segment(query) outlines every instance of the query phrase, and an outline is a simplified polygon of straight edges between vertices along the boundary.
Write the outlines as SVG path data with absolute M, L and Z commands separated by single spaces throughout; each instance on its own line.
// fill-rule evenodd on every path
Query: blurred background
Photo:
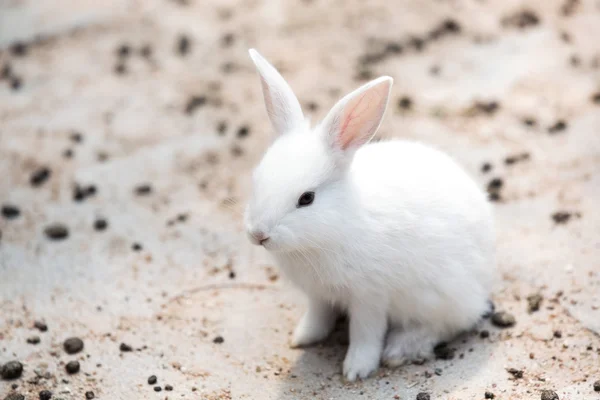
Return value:
M 426 391 L 434 399 L 532 398 L 592 399 L 600 379 L 600 217 L 596 209 L 600 199 L 600 4 L 597 0 L 289 0 L 0 0 L 0 335 L 0 398 L 45 398 L 50 390 L 54 398 L 349 399 L 411 399 Z M 242 230 L 241 215 L 249 190 L 248 175 L 272 139 L 258 78 L 246 51 L 253 46 L 282 71 L 307 113 L 316 123 L 341 96 L 380 74 L 395 78 L 391 101 L 378 137 L 419 140 L 448 152 L 489 192 L 497 216 L 499 280 L 494 295 L 495 307 L 516 319 L 512 327 L 487 321 L 434 360 L 393 370 L 382 369 L 376 377 L 363 383 L 345 384 L 339 374 L 347 340 L 342 328 L 323 346 L 305 350 L 288 349 L 289 334 L 304 309 L 302 296 L 288 288 L 263 250 L 249 245 Z

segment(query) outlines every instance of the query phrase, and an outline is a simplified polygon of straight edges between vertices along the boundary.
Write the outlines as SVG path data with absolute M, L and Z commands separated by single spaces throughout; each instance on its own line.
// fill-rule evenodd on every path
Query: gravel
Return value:
M 42 400 L 50 400 L 52 397 L 52 392 L 51 392 L 47 390 L 44 390 L 39 392 L 39 399 Z
M 13 219 L 14 219 L 20 216 L 20 209 L 17 207 L 13 205 L 3 205 L 2 208 L 1 212 L 4 218 L 8 220 Z
M 492 324 L 498 327 L 503 328 L 513 327 L 516 323 L 516 319 L 512 314 L 502 311 L 493 313 L 491 319 Z
M 148 384 L 152 385 L 156 384 L 157 380 L 157 377 L 154 375 L 153 375 L 149 377 L 147 381 L 148 383 Z
M 530 313 L 537 312 L 540 308 L 543 300 L 543 296 L 540 294 L 533 294 L 527 297 L 528 307 L 528 312 Z
M 65 368 L 68 374 L 75 374 L 79 372 L 80 370 L 80 364 L 79 362 L 75 360 L 76 361 L 70 361 L 70 362 L 66 364 Z
M 559 397 L 556 392 L 555 392 L 551 390 L 542 390 L 541 395 L 541 400 L 559 400 Z
M 1 371 L 1 375 L 3 379 L 8 380 L 16 379 L 21 377 L 23 370 L 23 365 L 21 362 L 14 360 L 16 361 L 10 361 L 3 365 Z
M 69 230 L 64 224 L 60 223 L 55 223 L 48 226 L 43 230 L 47 238 L 51 240 L 57 241 L 66 239 L 69 235 Z
M 84 343 L 81 339 L 76 337 L 72 337 L 65 340 L 63 346 L 65 351 L 69 354 L 75 354 L 81 351 L 84 347 Z

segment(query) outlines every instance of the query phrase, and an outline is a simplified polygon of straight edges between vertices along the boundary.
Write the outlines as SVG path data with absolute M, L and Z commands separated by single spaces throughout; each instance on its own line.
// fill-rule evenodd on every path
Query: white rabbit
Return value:
M 308 295 L 308 308 L 292 335 L 292 346 L 304 346 L 323 340 L 332 330 L 339 312 L 349 315 L 350 342 L 342 371 L 348 381 L 367 377 L 377 369 L 381 360 L 391 367 L 430 356 L 435 345 L 473 327 L 487 310 L 494 274 L 494 234 L 492 210 L 484 192 L 451 158 L 441 152 L 417 143 L 397 140 L 368 144 L 378 128 L 385 112 L 393 80 L 389 77 L 381 77 L 368 83 L 341 99 L 317 127 L 311 129 L 292 90 L 275 68 L 252 48 L 249 53 L 259 72 L 268 115 L 278 136 L 254 171 L 252 195 L 246 210 L 245 223 L 251 242 L 263 246 L 272 254 L 284 274 Z

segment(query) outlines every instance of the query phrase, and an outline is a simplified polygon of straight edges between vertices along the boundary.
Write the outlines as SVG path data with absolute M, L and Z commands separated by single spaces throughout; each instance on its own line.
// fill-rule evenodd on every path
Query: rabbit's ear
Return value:
M 303 124 L 304 120 L 303 114 L 299 103 L 291 88 L 275 68 L 254 49 L 250 49 L 249 53 L 260 75 L 265 104 L 271 122 L 277 134 L 283 134 Z
M 380 125 L 386 110 L 393 80 L 390 76 L 383 76 L 364 85 L 342 98 L 332 109 L 322 123 L 322 128 L 327 140 L 334 150 L 348 151 L 352 152 L 369 141 L 373 137 Z

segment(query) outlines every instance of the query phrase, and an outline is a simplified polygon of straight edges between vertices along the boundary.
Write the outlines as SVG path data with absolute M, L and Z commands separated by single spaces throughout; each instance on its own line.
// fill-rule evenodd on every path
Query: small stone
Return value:
M 154 385 L 157 381 L 157 377 L 154 375 L 153 375 L 149 377 L 147 381 L 149 383 L 147 384 Z
M 516 320 L 514 316 L 513 315 L 503 311 L 499 311 L 501 312 L 496 312 L 492 315 L 491 320 L 492 324 L 498 327 L 505 328 L 511 327 L 515 325 L 516 324 Z
M 486 400 L 487 399 L 494 399 L 495 397 L 494 393 L 487 391 L 486 391 L 484 396 Z
M 42 400 L 50 400 L 52 397 L 52 392 L 51 392 L 47 390 L 44 390 L 39 392 L 39 399 Z
M 142 245 L 138 243 L 134 243 L 132 246 L 132 250 L 137 251 L 135 252 L 141 251 L 143 247 L 142 246 Z
M 441 376 L 443 372 L 441 368 L 435 368 L 434 373 L 436 374 L 434 375 Z
M 400 98 L 398 102 L 398 107 L 403 110 L 410 110 L 412 107 L 412 102 L 411 98 L 407 96 L 404 96 Z
M 515 368 L 510 368 L 506 371 L 510 374 L 516 379 L 520 379 L 523 378 L 524 374 L 524 372 Z
M 64 341 L 63 346 L 65 351 L 69 354 L 75 354 L 81 351 L 84 347 L 84 343 L 81 339 L 76 337 L 72 337 Z
M 224 338 L 222 336 L 218 336 L 213 339 L 213 343 L 217 344 L 221 344 L 224 343 Z
M 12 74 L 12 68 L 10 64 L 8 63 L 6 63 L 0 70 L 0 80 L 9 78 Z
M 35 345 L 40 343 L 41 341 L 40 337 L 38 336 L 32 336 L 27 339 L 27 343 Z
M 121 352 L 129 352 L 133 351 L 133 349 L 130 345 L 123 343 L 121 343 L 119 348 Z
M 11 393 L 10 393 L 3 399 L 6 400 L 25 400 L 25 396 L 19 393 L 13 392 Z
M 93 391 L 87 391 L 85 394 L 85 396 L 86 400 L 91 400 L 95 398 L 95 395 Z
M 231 279 L 235 279 L 236 275 L 234 271 L 230 271 L 229 274 L 229 278 Z
M 11 205 L 4 205 L 1 210 L 2 214 L 5 219 L 14 219 L 20 216 L 20 210 L 18 207 Z
M 114 67 L 114 72 L 118 75 L 123 75 L 127 72 L 127 68 L 125 64 L 121 62 Z
M 101 218 L 102 219 L 97 219 L 94 223 L 94 229 L 97 231 L 105 231 L 108 226 L 108 224 L 106 220 Z
M 188 36 L 184 35 L 180 35 L 178 39 L 177 48 L 177 52 L 182 56 L 184 56 L 189 53 L 190 49 L 190 40 Z
M 528 312 L 531 313 L 539 311 L 541 304 L 543 300 L 543 296 L 542 295 L 538 293 L 539 294 L 533 294 L 527 297 L 528 307 Z
M 10 361 L 3 365 L 1 369 L 1 374 L 2 378 L 6 380 L 10 380 L 19 378 L 22 374 L 23 370 L 23 364 L 18 361 Z
M 430 400 L 430 395 L 428 393 L 422 392 L 420 393 L 418 393 L 416 397 L 416 400 Z
M 552 214 L 552 219 L 557 225 L 560 224 L 566 224 L 571 218 L 573 214 L 571 212 L 563 211 L 559 211 Z
M 42 321 L 35 321 L 34 323 L 34 327 L 40 331 L 42 332 L 46 332 L 48 329 L 48 327 L 46 323 Z
M 163 389 L 159 386 L 155 386 L 154 389 L 155 392 L 161 392 L 162 390 Z
M 555 392 L 551 390 L 542 390 L 541 393 L 541 400 L 559 400 L 559 397 L 556 392 Z
M 600 392 L 600 380 L 598 380 L 593 383 L 593 385 L 594 391 L 599 392 Z
M 171 391 L 173 390 L 173 386 L 169 385 L 165 385 L 165 390 L 167 391 Z
M 70 362 L 66 364 L 65 368 L 68 374 L 75 374 L 79 372 L 80 370 L 80 364 L 79 362 L 75 360 L 76 361 L 70 361 Z
M 50 178 L 51 174 L 51 172 L 49 168 L 45 167 L 40 167 L 42 168 L 37 169 L 32 175 L 30 179 L 30 184 L 35 187 L 41 186 L 44 183 Z
M 135 194 L 142 196 L 145 195 L 152 193 L 152 186 L 149 184 L 140 184 L 142 185 L 138 185 L 134 190 Z
M 553 134 L 559 133 L 567 129 L 567 123 L 563 120 L 558 120 L 553 125 L 548 128 L 548 133 Z
M 243 138 L 249 135 L 249 128 L 247 125 L 243 125 L 238 129 L 237 136 L 239 138 Z
M 67 227 L 60 223 L 55 223 L 50 225 L 45 228 L 44 232 L 47 237 L 52 240 L 62 240 L 66 239 L 69 235 L 69 231 Z
M 554 332 L 553 334 L 554 338 L 562 338 L 562 332 L 559 330 L 555 331 Z

